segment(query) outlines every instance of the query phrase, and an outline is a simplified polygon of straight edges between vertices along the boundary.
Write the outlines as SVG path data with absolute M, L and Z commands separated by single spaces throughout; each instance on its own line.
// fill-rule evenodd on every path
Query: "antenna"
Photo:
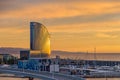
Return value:
M 97 59 L 96 56 L 96 46 L 94 49 L 94 59 L 96 60 Z
M 96 59 L 97 61 L 96 54 L 96 46 L 94 49 L 94 66 L 96 69 Z
M 86 53 L 86 59 L 87 57 L 86 62 L 86 70 L 88 67 L 88 59 L 89 61 L 88 56 L 89 56 L 88 53 L 88 49 Z

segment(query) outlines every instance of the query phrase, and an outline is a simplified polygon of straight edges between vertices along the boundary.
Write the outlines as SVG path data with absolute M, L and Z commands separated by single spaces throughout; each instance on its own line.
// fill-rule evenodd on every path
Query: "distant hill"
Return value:
M 14 48 L 4 47 L 0 47 L 0 54 L 19 54 L 20 50 L 24 50 L 26 49 L 20 48 Z
M 0 54 L 19 54 L 20 52 L 20 50 L 27 50 L 29 49 L 20 48 L 16 48 L 4 47 L 0 47 Z M 81 52 L 73 52 L 61 51 L 57 50 L 59 51 L 53 51 L 50 53 L 55 54 L 59 54 L 57 55 L 62 54 L 67 54 L 72 53 L 70 54 L 75 53 L 83 53 Z
M 118 53 L 99 53 L 95 54 L 91 53 L 79 52 L 73 52 L 63 51 L 55 50 L 57 51 L 52 51 L 51 53 L 51 57 L 55 57 L 57 55 L 63 58 L 67 58 L 80 59 L 89 59 L 89 60 L 93 59 L 91 60 L 95 59 L 94 55 L 95 57 L 96 55 L 96 60 L 119 60 L 120 62 L 120 54 Z M 17 48 L 13 48 L 5 47 L 1 47 L 0 50 L 0 54 L 11 54 L 15 56 L 19 57 L 20 50 L 27 50 L 29 49 Z

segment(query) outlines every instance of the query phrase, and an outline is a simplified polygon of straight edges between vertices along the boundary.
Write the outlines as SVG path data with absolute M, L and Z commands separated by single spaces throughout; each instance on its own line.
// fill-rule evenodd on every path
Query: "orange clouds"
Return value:
M 101 52 L 105 52 L 110 51 L 115 52 L 119 52 L 118 47 L 120 44 L 118 41 L 120 40 L 119 35 L 120 37 L 120 32 L 119 34 L 120 28 L 120 5 L 119 0 L 82 0 L 53 0 L 33 0 L 35 1 L 29 0 L 21 1 L 17 0 L 13 1 L 5 0 L 0 3 L 0 18 L 1 16 L 0 23 L 1 26 L 0 33 L 4 35 L 0 35 L 0 45 L 2 46 L 23 47 L 28 48 L 29 46 L 29 22 L 32 21 L 37 21 L 43 23 L 48 29 L 52 37 L 51 36 L 52 45 L 52 49 L 56 50 L 56 49 L 72 51 L 85 51 L 87 50 L 92 51 L 91 49 L 95 46 L 99 47 L 98 51 Z M 117 46 L 117 48 L 115 48 L 111 47 L 114 45 L 114 47 Z M 110 46 L 110 49 L 106 47 L 106 46 Z M 113 48 L 115 50 L 110 50 Z
M 115 38 L 119 37 L 115 35 L 111 35 L 102 33 L 100 33 L 96 34 L 97 37 L 104 38 L 111 38 L 109 39 L 113 38 Z
M 23 4 L 21 4 L 17 2 L 16 4 L 14 3 L 13 3 L 14 5 L 12 6 L 9 5 L 6 7 L 11 9 L 7 11 L 6 11 L 2 13 L 1 12 L 1 17 L 8 17 L 6 18 L 11 17 L 9 18 L 13 17 L 16 18 L 14 17 L 21 18 L 25 17 L 28 18 L 56 18 L 67 17 L 71 16 L 84 15 L 102 14 L 109 13 L 118 12 L 120 7 L 119 8 L 120 3 L 116 2 L 107 2 L 103 3 L 98 1 L 99 2 L 90 1 L 92 2 L 87 1 L 89 2 L 73 1 L 66 2 L 64 3 L 65 2 L 56 3 L 58 2 L 54 3 L 50 2 L 46 3 L 44 1 L 43 5 L 42 2 L 38 1 L 38 3 L 30 4 L 28 1 L 28 5 L 26 2 L 26 5 L 21 2 Z M 13 8 L 16 7 L 18 8 Z M 10 4 L 12 5 L 12 3 Z

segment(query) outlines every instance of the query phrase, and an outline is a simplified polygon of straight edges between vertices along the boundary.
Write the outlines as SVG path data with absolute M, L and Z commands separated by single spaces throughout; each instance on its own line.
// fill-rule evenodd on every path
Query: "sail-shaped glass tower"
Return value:
M 40 23 L 36 22 L 30 22 L 30 57 L 33 58 L 40 58 L 49 57 L 50 55 L 50 36 L 46 27 Z

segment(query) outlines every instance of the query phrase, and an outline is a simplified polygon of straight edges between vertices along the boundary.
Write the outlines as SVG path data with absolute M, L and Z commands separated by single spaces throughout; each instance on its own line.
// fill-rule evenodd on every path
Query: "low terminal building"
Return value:
M 49 67 L 51 63 L 50 59 L 31 59 L 27 60 L 19 60 L 18 63 L 18 68 L 24 69 L 22 68 L 32 70 L 45 71 L 50 71 L 50 68 Z
M 26 60 L 19 60 L 18 63 L 18 68 L 23 69 L 33 70 L 38 71 L 44 71 L 55 72 L 59 72 L 59 66 L 56 61 L 55 63 L 54 60 L 55 59 L 51 59 L 47 58 L 49 59 L 44 58 L 40 58 L 36 59 L 38 58 L 34 59 L 30 58 L 32 59 Z

